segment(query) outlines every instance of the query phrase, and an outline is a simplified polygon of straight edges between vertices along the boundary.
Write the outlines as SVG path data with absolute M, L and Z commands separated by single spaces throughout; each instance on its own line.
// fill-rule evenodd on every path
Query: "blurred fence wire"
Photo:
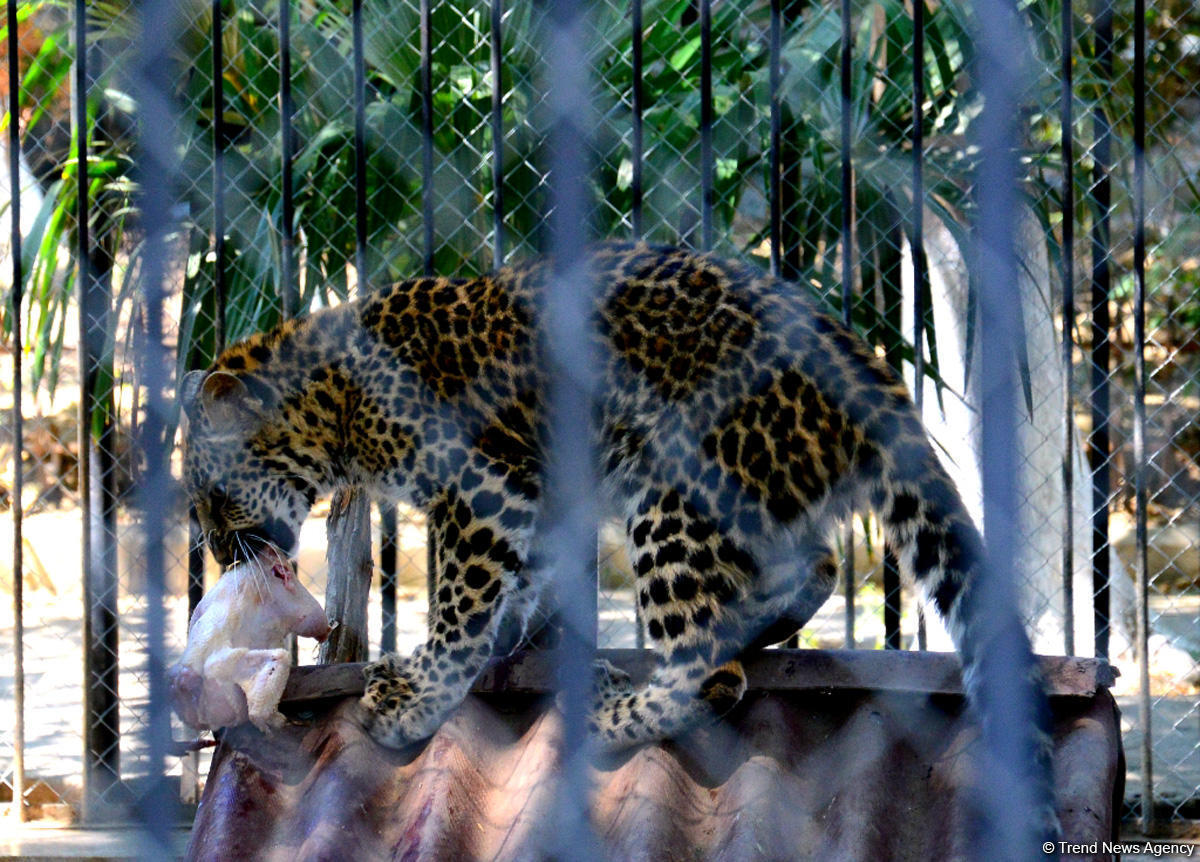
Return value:
M 425 0 L 88 4 L 81 0 L 7 0 L 5 28 L 8 240 L 0 399 L 13 418 L 4 428 L 0 503 L 10 508 L 11 610 L 3 610 L 4 708 L 25 720 L 0 723 L 0 777 L 29 815 L 105 818 L 152 793 L 164 771 L 160 671 L 184 646 L 188 613 L 217 573 L 199 550 L 176 486 L 174 381 L 244 335 L 416 273 L 473 274 L 551 249 L 566 271 L 583 238 L 638 236 L 746 258 L 813 291 L 904 374 L 953 475 L 991 538 L 988 430 L 994 373 L 988 300 L 1005 288 L 1014 341 L 1010 482 L 1015 592 L 1038 651 L 1107 656 L 1125 670 L 1117 693 L 1127 718 L 1128 801 L 1145 822 L 1200 819 L 1200 339 L 1200 12 L 1189 1 L 1041 0 L 1020 4 L 1015 26 L 1026 61 L 1020 80 L 979 78 L 978 3 L 637 0 L 568 4 Z M 845 585 L 803 635 L 806 644 L 945 648 L 946 638 L 905 593 L 870 520 L 848 525 L 840 540 Z M 427 560 L 423 514 L 386 507 L 374 516 L 380 577 L 371 604 L 372 649 L 407 649 L 423 637 Z M 622 542 L 601 523 L 596 638 L 601 646 L 642 645 Z M 1006 154 L 1013 181 L 1011 270 L 969 263 L 993 213 L 978 178 Z M 301 571 L 315 592 L 323 587 L 323 529 L 314 521 L 302 534 Z M 1006 98 L 1014 151 L 991 149 L 984 131 L 995 99 Z M 577 550 L 589 511 L 566 539 Z M 565 366 L 563 381 L 587 381 Z

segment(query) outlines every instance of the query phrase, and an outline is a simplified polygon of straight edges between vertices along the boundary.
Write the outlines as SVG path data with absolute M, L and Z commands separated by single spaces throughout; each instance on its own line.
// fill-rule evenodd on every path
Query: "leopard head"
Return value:
M 271 545 L 290 556 L 295 554 L 301 524 L 319 493 L 316 484 L 304 475 L 288 446 L 289 438 L 279 410 L 272 406 L 269 390 L 254 380 L 248 381 L 226 371 L 189 372 L 181 387 L 184 484 L 206 541 L 217 561 L 225 565 L 260 554 Z

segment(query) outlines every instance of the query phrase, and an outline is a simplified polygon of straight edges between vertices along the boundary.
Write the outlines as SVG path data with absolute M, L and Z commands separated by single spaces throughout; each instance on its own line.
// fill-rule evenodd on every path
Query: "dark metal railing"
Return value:
M 1061 41 L 1063 46 L 1061 67 L 1062 85 L 1060 92 L 1061 145 L 1063 169 L 1062 188 L 1062 210 L 1063 214 L 1061 252 L 1062 269 L 1061 334 L 1063 391 L 1062 414 L 1063 459 L 1062 464 L 1062 497 L 1064 501 L 1074 501 L 1076 423 L 1074 415 L 1075 395 L 1074 362 L 1075 284 L 1074 251 L 1074 213 L 1075 209 L 1073 89 L 1072 57 L 1065 47 L 1074 44 L 1073 9 L 1071 0 L 1064 0 L 1061 13 Z M 1064 618 L 1064 652 L 1068 655 L 1075 655 L 1074 580 L 1074 505 L 1065 505 L 1062 535 L 1062 579 Z
M 643 161 L 644 157 L 643 140 L 643 36 L 642 0 L 631 0 L 631 70 L 633 79 L 631 89 L 631 157 L 632 163 L 631 186 L 631 222 L 632 236 L 637 239 L 643 237 Z
M 701 157 L 701 230 L 699 248 L 706 251 L 713 247 L 714 237 L 713 215 L 715 158 L 713 148 L 713 125 L 714 119 L 712 69 L 712 23 L 711 0 L 699 0 L 700 48 L 700 135 Z
M 769 39 L 769 92 L 770 110 L 769 155 L 769 181 L 768 188 L 769 210 L 770 266 L 772 276 L 781 277 L 782 203 L 780 188 L 782 180 L 781 171 L 782 114 L 780 102 L 780 90 L 782 75 L 782 63 L 781 58 L 783 25 L 782 18 L 781 0 L 772 0 L 770 8 Z M 639 70 L 635 70 L 635 88 L 640 91 Z
M 925 325 L 926 321 L 925 300 L 927 282 L 924 245 L 924 112 L 925 90 L 924 86 L 925 66 L 924 0 L 913 0 L 913 89 L 911 135 L 912 149 L 912 206 L 910 244 L 912 263 L 913 293 L 913 396 L 917 412 L 924 415 L 925 364 Z M 917 640 L 919 648 L 923 650 L 927 647 L 927 636 L 923 606 L 918 605 L 917 612 L 918 629 Z
M 422 220 L 424 236 L 424 275 L 434 275 L 435 224 L 434 219 L 434 144 L 433 139 L 434 115 L 432 71 L 431 13 L 429 0 L 420 0 L 420 70 L 422 137 L 422 160 L 421 164 L 422 188 Z M 429 571 L 432 578 L 432 557 Z
M 22 260 L 23 243 L 21 224 L 20 130 L 15 118 L 16 95 L 19 90 L 19 40 L 17 4 L 9 0 L 6 10 L 8 67 L 7 84 L 10 110 L 8 130 L 10 208 L 11 231 L 9 252 L 11 259 L 12 285 L 9 296 L 9 310 L 13 351 L 11 424 L 14 456 L 12 499 L 13 539 L 12 556 L 13 588 L 13 695 L 14 703 L 13 742 L 14 757 L 11 787 L 17 822 L 25 822 L 27 812 L 23 803 L 25 790 L 25 747 L 24 594 L 23 489 L 22 451 L 24 438 L 23 399 L 23 349 L 21 313 L 24 283 Z
M 290 0 L 279 0 L 278 19 L 279 45 L 279 90 L 281 189 L 280 258 L 280 296 L 282 300 L 282 314 L 287 319 L 299 313 L 299 300 L 295 272 L 295 252 L 294 179 L 293 174 L 294 152 L 294 106 L 292 94 L 291 23 L 292 9 Z
M 848 327 L 853 325 L 854 287 L 854 248 L 853 225 L 855 202 L 852 156 L 851 111 L 851 63 L 853 50 L 850 0 L 840 0 L 840 21 L 841 25 L 839 63 L 840 107 L 840 147 L 842 218 L 840 228 L 841 254 L 841 288 L 842 322 Z M 852 521 L 848 520 L 842 532 L 843 556 L 842 569 L 845 610 L 844 623 L 844 641 L 847 648 L 856 648 L 856 623 L 855 596 L 857 585 L 854 554 L 855 541 Z
M 1088 452 L 1092 478 L 1092 535 L 1093 607 L 1096 656 L 1107 658 L 1109 653 L 1110 591 L 1111 576 L 1109 507 L 1112 499 L 1110 421 L 1111 411 L 1110 380 L 1110 337 L 1112 323 L 1109 308 L 1111 289 L 1110 271 L 1112 199 L 1111 195 L 1112 145 L 1111 124 L 1103 104 L 1097 103 L 1092 112 L 1094 144 L 1093 149 L 1092 203 L 1094 211 L 1091 234 L 1092 273 L 1091 279 L 1091 390 L 1089 397 L 1092 424 Z M 1111 0 L 1101 0 L 1094 26 L 1094 50 L 1105 77 L 1112 79 L 1113 8 Z
M 492 265 L 496 270 L 503 265 L 505 259 L 504 248 L 504 184 L 503 71 L 503 42 L 502 27 L 504 6 L 502 0 L 490 0 L 490 70 L 492 78 L 492 91 L 490 121 L 492 153 Z
M 88 155 L 91 132 L 89 50 L 85 0 L 75 0 L 74 11 L 75 68 L 73 97 L 77 210 L 76 215 L 75 284 L 79 310 L 79 488 L 83 517 L 82 537 L 84 644 L 84 815 L 120 779 L 118 614 L 117 605 L 118 585 L 116 531 L 115 453 L 111 387 L 103 388 L 104 336 L 109 330 L 111 311 L 111 261 L 95 252 L 91 230 L 91 188 Z M 15 94 L 10 94 L 10 105 L 15 103 Z
M 1144 0 L 1134 0 L 1133 126 L 1134 192 L 1134 291 L 1133 304 L 1134 326 L 1134 410 L 1133 443 L 1135 497 L 1135 523 L 1137 555 L 1135 561 L 1136 601 L 1136 646 L 1139 671 L 1139 717 L 1143 731 L 1141 746 L 1142 779 L 1141 826 L 1148 835 L 1154 827 L 1154 784 L 1150 689 L 1149 646 L 1150 629 L 1149 608 L 1149 580 L 1147 511 L 1148 503 L 1148 463 L 1146 441 L 1146 398 L 1147 382 L 1146 359 L 1146 258 L 1145 77 L 1146 21 Z

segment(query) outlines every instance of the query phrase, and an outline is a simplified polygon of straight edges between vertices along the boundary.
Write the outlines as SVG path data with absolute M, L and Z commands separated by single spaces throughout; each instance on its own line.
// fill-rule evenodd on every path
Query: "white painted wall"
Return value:
M 1023 610 L 1031 624 L 1035 650 L 1047 653 L 1064 652 L 1062 571 L 1063 515 L 1064 504 L 1061 471 L 1063 455 L 1062 408 L 1064 377 L 1061 362 L 1057 306 L 1051 286 L 1059 273 L 1051 272 L 1041 231 L 1032 217 L 1025 218 L 1017 245 L 1023 259 L 1019 284 L 1031 373 L 1033 411 L 1030 417 L 1022 397 L 1017 406 L 1022 534 L 1027 540 L 1020 549 L 1018 571 L 1022 584 Z M 927 378 L 924 383 L 924 421 L 940 449 L 939 454 L 959 488 L 974 519 L 982 525 L 979 436 L 978 379 L 965 381 L 966 273 L 963 257 L 949 232 L 927 216 L 925 234 L 941 373 L 949 387 L 943 392 L 945 412 L 939 409 L 935 385 Z M 1093 655 L 1094 632 L 1092 607 L 1090 477 L 1080 436 L 1076 430 L 1073 498 L 1075 653 Z M 1130 575 L 1116 554 L 1111 552 L 1113 627 L 1111 649 L 1113 657 L 1129 652 L 1133 630 L 1134 591 Z M 912 270 L 910 253 L 905 246 L 905 335 L 912 332 Z M 950 641 L 931 614 L 930 648 L 949 649 Z M 913 386 L 911 366 L 906 379 Z M 970 373 L 978 376 L 978 361 Z

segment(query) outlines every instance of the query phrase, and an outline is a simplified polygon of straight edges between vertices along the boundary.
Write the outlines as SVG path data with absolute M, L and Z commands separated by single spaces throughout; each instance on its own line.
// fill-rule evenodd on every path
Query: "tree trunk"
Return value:
M 358 487 L 339 490 L 334 494 L 327 522 L 327 556 L 328 570 L 325 605 L 326 615 L 339 623 L 319 650 L 320 664 L 366 661 L 368 656 L 367 608 L 373 568 L 370 521 L 370 501 L 365 491 Z

